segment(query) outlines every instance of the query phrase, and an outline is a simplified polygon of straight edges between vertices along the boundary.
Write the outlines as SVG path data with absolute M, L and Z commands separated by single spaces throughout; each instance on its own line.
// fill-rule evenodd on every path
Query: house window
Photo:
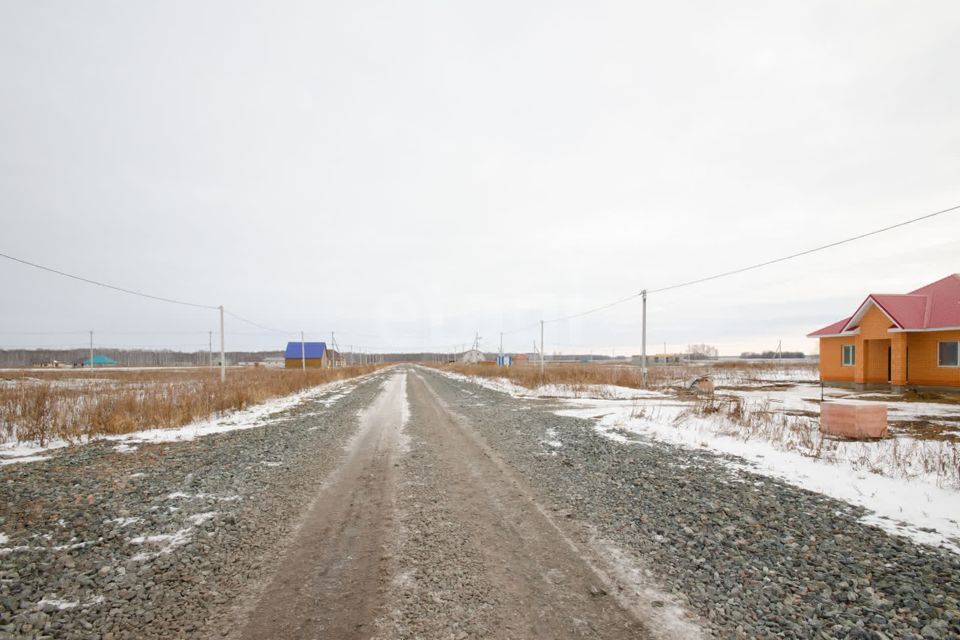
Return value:
M 960 341 L 947 341 L 938 343 L 938 366 L 943 367 L 956 367 L 960 366 Z
M 855 345 L 842 345 L 842 366 L 854 366 L 855 362 Z

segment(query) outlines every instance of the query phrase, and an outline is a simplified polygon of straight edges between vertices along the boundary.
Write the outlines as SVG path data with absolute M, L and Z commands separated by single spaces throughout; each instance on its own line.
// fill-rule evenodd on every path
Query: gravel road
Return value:
M 589 421 L 555 416 L 552 401 L 517 399 L 419 367 L 398 367 L 330 390 L 268 420 L 267 426 L 170 444 L 141 445 L 129 453 L 103 442 L 61 451 L 48 461 L 0 467 L 0 638 L 490 638 L 951 638 L 960 636 L 960 559 L 946 552 L 919 546 L 859 523 L 860 510 L 729 465 L 722 457 L 643 440 L 623 445 L 597 434 Z
M 378 395 L 383 375 L 358 383 L 349 383 L 274 417 L 269 427 L 212 435 L 181 443 L 141 445 L 133 452 L 117 452 L 113 443 L 99 442 L 57 453 L 51 460 L 0 467 L 0 530 L 8 537 L 0 556 L 0 638 L 175 638 L 220 637 L 236 627 L 241 619 L 236 612 L 257 597 L 262 582 L 272 576 L 282 544 L 302 521 L 301 511 L 316 497 L 317 489 L 344 458 L 344 445 L 359 426 L 357 414 Z
M 475 430 L 525 481 L 541 502 L 563 509 L 598 532 L 598 536 L 643 559 L 648 567 L 656 567 L 657 581 L 677 597 L 718 637 L 777 638 L 939 639 L 960 637 L 960 558 L 946 551 L 920 546 L 860 523 L 861 509 L 728 465 L 723 457 L 706 452 L 695 452 L 644 439 L 624 446 L 594 432 L 592 422 L 551 414 L 551 401 L 520 399 L 427 371 L 422 374 L 451 409 L 468 420 Z

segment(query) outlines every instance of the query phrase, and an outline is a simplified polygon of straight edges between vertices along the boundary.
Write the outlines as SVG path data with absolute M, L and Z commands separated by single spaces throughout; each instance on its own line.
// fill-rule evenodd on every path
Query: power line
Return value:
M 960 210 L 960 204 L 904 221 L 885 227 L 788 255 L 748 266 L 659 288 L 647 290 L 647 294 L 663 292 L 702 283 L 768 266 L 852 242 L 929 219 L 938 216 Z M 577 318 L 592 314 L 624 303 L 642 296 L 642 291 L 612 302 L 579 313 L 543 321 L 548 324 Z M 539 322 L 509 331 L 504 331 L 504 335 L 515 333 L 539 326 Z
M 12 256 L 4 253 L 0 253 L 0 257 L 29 266 L 86 283 L 118 291 L 129 294 L 159 301 L 191 307 L 215 310 L 216 306 L 193 303 L 150 294 L 105 283 L 69 273 Z
M 960 210 L 960 205 L 955 206 L 875 230 L 789 255 L 733 270 L 693 280 L 651 290 L 647 293 L 657 293 L 693 285 L 760 268 L 852 242 L 858 240 L 948 213 Z
M 228 310 L 224 310 L 225 314 L 235 319 L 260 329 L 270 332 L 289 336 L 292 335 L 298 335 L 299 332 L 283 330 L 270 327 L 254 322 Z
M 526 331 L 533 328 L 539 327 L 540 323 L 538 320 L 537 322 L 526 325 L 516 328 L 508 330 L 502 331 L 503 335 L 509 335 L 518 333 Z
M 547 320 L 543 321 L 548 324 L 574 319 L 610 308 L 626 302 L 635 298 L 642 294 L 637 293 L 613 302 L 596 307 L 580 313 Z

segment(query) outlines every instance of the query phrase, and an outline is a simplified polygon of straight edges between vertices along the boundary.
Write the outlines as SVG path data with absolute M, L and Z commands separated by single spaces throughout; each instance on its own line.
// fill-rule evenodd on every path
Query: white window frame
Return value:
M 960 367 L 960 340 L 946 340 L 937 342 L 937 359 L 939 368 L 956 368 Z M 957 344 L 958 354 L 958 362 L 955 364 L 943 364 L 941 360 L 941 344 L 952 343 Z
M 846 344 L 841 346 L 841 366 L 847 367 L 851 367 L 855 366 L 856 357 L 855 344 Z M 851 357 L 848 364 L 846 356 L 848 348 Z

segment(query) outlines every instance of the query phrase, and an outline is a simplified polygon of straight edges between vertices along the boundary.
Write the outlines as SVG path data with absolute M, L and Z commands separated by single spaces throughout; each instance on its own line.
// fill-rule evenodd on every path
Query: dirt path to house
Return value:
M 257 604 L 250 609 L 243 639 L 286 638 L 576 638 L 648 638 L 636 612 L 615 593 L 616 585 L 597 568 L 586 547 L 576 544 L 464 422 L 450 413 L 418 373 L 405 371 L 390 377 L 378 399 L 362 414 L 360 427 L 343 466 L 325 484 Z

